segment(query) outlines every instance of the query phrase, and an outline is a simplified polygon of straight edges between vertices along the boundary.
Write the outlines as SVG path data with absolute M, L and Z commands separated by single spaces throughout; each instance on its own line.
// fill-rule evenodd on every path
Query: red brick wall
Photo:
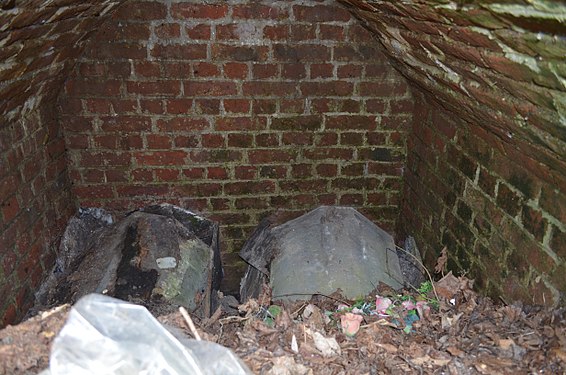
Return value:
M 297 213 L 325 203 L 356 206 L 385 228 L 393 229 L 397 217 L 405 158 L 406 133 L 412 117 L 413 103 L 406 81 L 389 65 L 375 39 L 341 6 L 333 1 L 231 1 L 145 2 L 126 2 L 97 33 L 67 82 L 60 100 L 62 122 L 65 128 L 73 190 L 82 205 L 129 210 L 156 201 L 167 201 L 201 212 L 221 223 L 228 289 L 237 289 L 242 266 L 236 253 L 250 231 L 264 216 L 278 208 Z
M 562 294 L 566 287 L 564 260 L 566 256 L 566 198 L 562 192 L 566 190 L 566 178 L 556 170 L 547 168 L 526 151 L 531 145 L 511 138 L 503 139 L 495 136 L 476 123 L 472 123 L 442 108 L 434 100 L 419 100 L 415 117 L 423 120 L 416 122 L 408 146 L 409 152 L 400 232 L 411 233 L 416 236 L 429 265 L 433 265 L 440 249 L 446 246 L 449 253 L 448 269 L 467 275 L 476 280 L 476 286 L 495 298 L 502 296 L 507 301 L 521 300 L 527 303 L 553 305 L 563 303 Z
M 566 94 L 564 67 L 566 41 L 563 37 L 566 23 L 555 16 L 566 12 L 565 2 L 554 2 L 552 7 L 540 7 L 532 2 L 516 1 L 496 2 L 480 0 L 470 0 L 454 6 L 438 6 L 438 1 L 422 0 L 411 2 L 384 0 L 368 3 L 358 0 L 340 0 L 352 5 L 351 10 L 372 29 L 384 46 L 394 66 L 416 86 L 420 88 L 425 97 L 418 106 L 410 139 L 405 192 L 399 232 L 415 233 L 431 267 L 443 247 L 447 246 L 452 270 L 470 275 L 477 280 L 477 285 L 493 296 L 502 296 L 510 302 L 516 299 L 529 303 L 565 304 L 566 278 Z
M 66 165 L 64 138 L 57 119 L 57 112 L 54 104 L 61 88 L 73 65 L 73 59 L 77 57 L 86 43 L 83 37 L 101 22 L 100 13 L 113 7 L 108 1 L 92 1 L 86 6 L 67 6 L 54 2 L 44 6 L 42 1 L 13 2 L 5 1 L 1 4 L 0 17 L 0 327 L 20 320 L 33 302 L 33 294 L 46 272 L 52 268 L 59 237 L 67 219 L 74 209 Z

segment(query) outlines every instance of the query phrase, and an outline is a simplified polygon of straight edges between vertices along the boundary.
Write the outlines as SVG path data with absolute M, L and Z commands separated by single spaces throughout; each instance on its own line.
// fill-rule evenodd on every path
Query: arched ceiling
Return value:
M 566 155 L 566 21 L 566 3 L 541 0 L 469 0 L 463 1 L 433 0 L 393 1 L 339 0 L 374 32 L 394 64 L 405 76 L 447 108 L 505 138 L 519 137 L 531 142 L 545 154 Z M 97 29 L 124 1 L 98 0 L 83 2 L 71 0 L 1 0 L 0 5 L 0 111 L 7 121 L 23 117 L 42 103 L 54 103 L 59 91 L 89 39 Z

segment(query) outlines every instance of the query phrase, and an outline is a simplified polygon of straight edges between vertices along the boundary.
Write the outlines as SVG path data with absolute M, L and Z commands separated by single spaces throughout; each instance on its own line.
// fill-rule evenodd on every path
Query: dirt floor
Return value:
M 207 340 L 216 342 L 230 348 L 246 363 L 253 373 L 274 375 L 299 374 L 566 374 L 566 332 L 565 309 L 551 310 L 517 305 L 507 305 L 479 296 L 470 289 L 470 280 L 450 276 L 449 280 L 435 283 L 432 290 L 399 294 L 382 287 L 364 301 L 343 301 L 338 294 L 330 296 L 316 296 L 307 302 L 297 302 L 277 308 L 273 306 L 267 287 L 259 300 L 251 300 L 238 307 L 238 312 L 230 314 L 220 310 L 207 320 L 195 320 L 197 331 Z M 0 374 L 36 374 L 47 367 L 51 342 L 63 325 L 69 310 L 67 305 L 42 314 L 16 326 L 10 326 L 0 331 Z M 162 323 L 179 328 L 191 337 L 191 332 L 180 313 L 176 312 L 158 318 Z M 346 314 L 357 315 L 353 321 L 361 320 L 359 329 L 347 322 Z

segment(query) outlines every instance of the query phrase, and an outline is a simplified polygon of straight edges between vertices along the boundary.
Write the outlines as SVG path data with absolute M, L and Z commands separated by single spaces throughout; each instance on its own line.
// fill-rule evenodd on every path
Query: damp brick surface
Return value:
M 125 210 L 165 200 L 199 212 L 221 223 L 228 291 L 237 285 L 242 264 L 237 252 L 253 227 L 266 215 L 283 208 L 290 217 L 322 204 L 352 205 L 399 238 L 414 235 L 429 267 L 444 246 L 448 248 L 450 269 L 472 276 L 481 290 L 490 295 L 530 303 L 564 305 L 566 258 L 566 41 L 566 6 L 561 2 L 543 0 L 523 1 L 346 0 L 224 1 L 54 1 L 0 1 L 0 326 L 20 320 L 33 300 L 33 292 L 52 265 L 65 222 L 79 205 Z
M 155 201 L 167 201 L 202 213 L 221 224 L 227 278 L 226 284 L 237 288 L 243 264 L 236 255 L 248 234 L 264 217 L 278 209 L 299 213 L 319 205 L 349 205 L 361 208 L 368 216 L 391 231 L 395 225 L 406 153 L 406 137 L 412 118 L 413 102 L 408 83 L 389 63 L 373 36 L 340 4 L 328 1 L 308 4 L 298 1 L 252 2 L 156 2 L 125 2 L 92 39 L 65 85 L 65 90 L 59 99 L 74 193 L 81 204 L 122 210 L 136 208 Z

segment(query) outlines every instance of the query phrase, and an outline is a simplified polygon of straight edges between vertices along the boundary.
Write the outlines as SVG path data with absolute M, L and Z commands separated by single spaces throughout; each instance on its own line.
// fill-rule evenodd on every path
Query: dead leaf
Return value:
M 284 356 L 282 357 L 277 357 L 272 359 L 274 366 L 265 374 L 270 375 L 313 375 L 313 370 L 301 364 L 296 363 L 294 357 Z
M 500 339 L 498 343 L 498 344 L 503 350 L 507 350 L 512 347 L 516 343 L 511 339 Z
M 440 255 L 437 260 L 434 270 L 435 273 L 440 273 L 444 276 L 444 272 L 447 262 L 448 258 L 447 253 L 447 247 L 445 246 L 442 250 Z
M 398 352 L 398 348 L 395 346 L 390 344 L 384 343 L 377 343 L 377 346 L 385 350 L 390 353 L 396 353 Z
M 465 352 L 454 346 L 449 346 L 451 347 L 446 348 L 446 351 L 452 355 L 455 356 L 462 356 Z
M 341 355 L 341 349 L 335 338 L 328 338 L 324 336 L 318 332 L 314 332 L 312 335 L 314 342 L 316 348 L 321 352 L 324 357 L 328 357 L 336 355 Z
M 566 351 L 565 351 L 561 348 L 554 348 L 550 350 L 550 355 L 553 356 L 559 360 L 566 363 Z
M 442 329 L 448 329 L 455 325 L 463 314 L 462 312 L 451 317 L 444 315 L 441 318 L 441 325 Z
M 460 280 L 453 275 L 451 270 L 449 273 L 445 275 L 442 279 L 434 283 L 437 294 L 447 300 L 451 299 L 454 295 L 458 293 L 461 284 Z
M 444 366 L 448 364 L 451 360 L 452 359 L 439 359 L 431 358 L 430 356 L 426 355 L 424 356 L 411 359 L 410 358 L 411 363 L 416 364 L 414 365 L 420 366 L 426 364 L 432 364 L 436 366 Z

